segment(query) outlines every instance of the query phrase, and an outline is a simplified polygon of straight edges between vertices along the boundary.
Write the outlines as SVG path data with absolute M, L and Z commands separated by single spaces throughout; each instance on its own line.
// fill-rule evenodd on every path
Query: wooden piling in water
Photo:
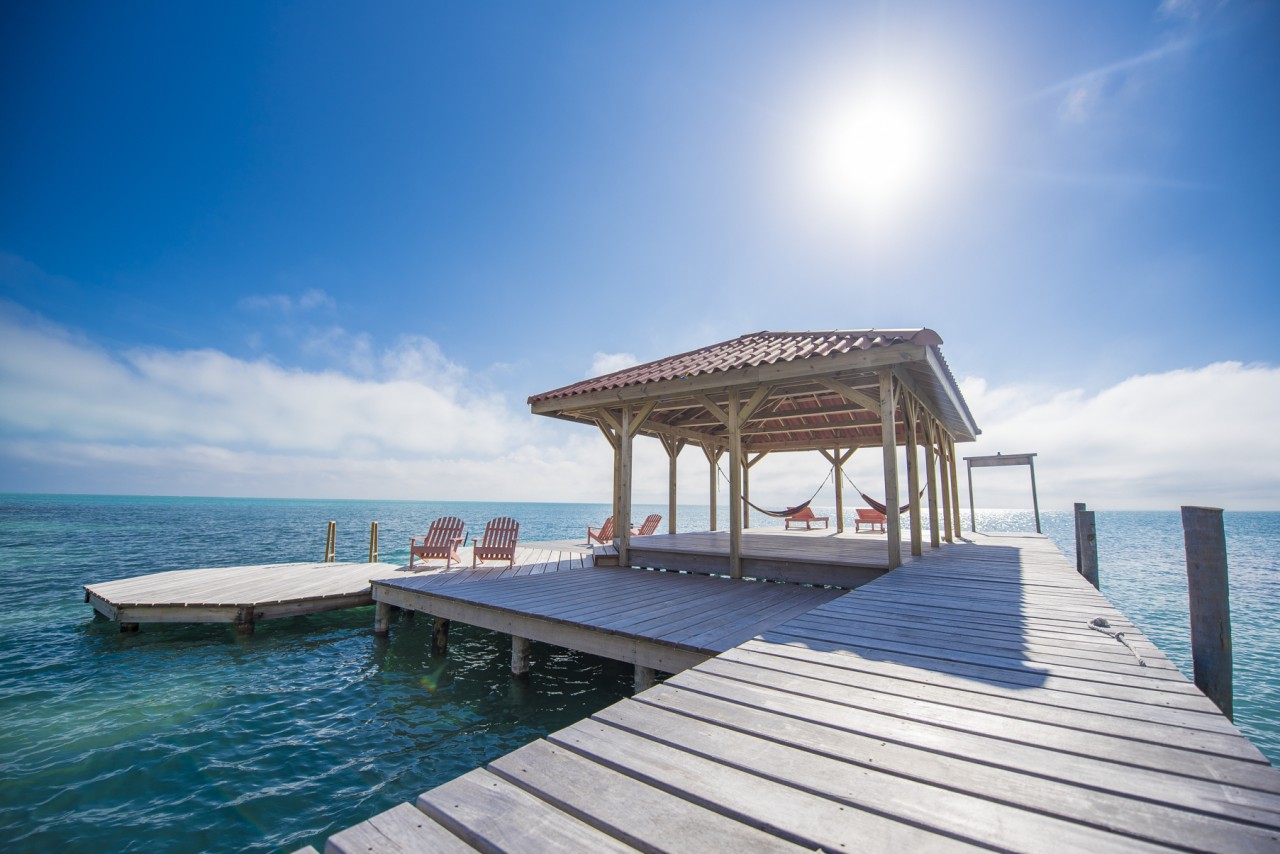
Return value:
M 450 620 L 435 616 L 433 625 L 432 648 L 432 654 L 437 655 L 442 655 L 446 653 L 448 648 L 448 641 L 450 626 Z
M 1221 710 L 1227 717 L 1233 719 L 1233 668 L 1227 560 L 1222 509 L 1184 506 L 1181 510 L 1184 532 L 1188 586 L 1194 682 Z
M 336 521 L 329 521 L 327 528 L 325 550 L 323 562 L 335 562 L 336 558 Z
M 372 521 L 370 529 L 370 540 L 368 558 L 368 563 L 374 563 L 378 562 L 379 547 L 378 538 L 378 521 Z
M 380 636 L 388 635 L 391 606 L 385 602 L 377 601 L 375 607 L 374 634 Z
M 514 676 L 523 677 L 528 675 L 529 669 L 529 639 L 512 635 L 511 671 Z
M 1073 522 L 1074 528 L 1076 552 L 1076 569 L 1079 574 L 1083 574 L 1081 541 L 1080 530 L 1080 514 L 1086 510 L 1086 504 L 1082 502 L 1076 502 L 1074 506 Z
M 1081 553 L 1081 574 L 1096 588 L 1100 589 L 1098 559 L 1096 537 L 1096 525 L 1094 511 L 1082 510 L 1079 514 L 1079 520 L 1077 528 L 1077 543 Z
M 639 693 L 653 686 L 656 680 L 656 672 L 653 668 L 635 665 L 634 688 L 634 693 Z

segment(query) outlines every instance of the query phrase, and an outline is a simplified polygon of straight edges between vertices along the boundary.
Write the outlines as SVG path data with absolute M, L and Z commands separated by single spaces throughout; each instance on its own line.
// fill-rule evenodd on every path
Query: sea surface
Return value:
M 520 520 L 522 541 L 579 538 L 609 513 L 605 505 L 333 501 L 26 495 L 0 495 L 0 849 L 10 852 L 83 851 L 293 851 L 380 812 L 629 695 L 633 669 L 626 665 L 533 643 L 531 679 L 524 683 L 509 676 L 509 645 L 500 635 L 455 623 L 447 657 L 430 654 L 430 619 L 398 620 L 385 640 L 372 637 L 372 608 L 263 622 L 252 636 L 240 637 L 228 626 L 144 625 L 138 633 L 122 634 L 83 602 L 83 584 L 172 569 L 321 559 L 327 521 L 337 521 L 339 561 L 364 561 L 370 521 L 379 521 L 382 561 L 406 562 L 408 539 L 441 514 L 459 515 L 478 532 L 488 518 L 508 514 Z M 1280 513 L 1227 513 L 1235 650 L 1236 722 L 1274 762 L 1280 758 L 1280 624 L 1272 613 L 1280 598 Z M 1099 512 L 1097 518 L 1102 588 L 1188 675 L 1190 671 L 1184 556 L 1177 512 Z M 979 531 L 1026 531 L 1035 528 L 1029 512 L 978 511 Z M 1074 555 L 1070 512 L 1043 514 L 1043 529 L 1066 554 Z M 681 507 L 681 530 L 706 530 L 707 507 Z M 640 504 L 637 515 L 666 510 Z

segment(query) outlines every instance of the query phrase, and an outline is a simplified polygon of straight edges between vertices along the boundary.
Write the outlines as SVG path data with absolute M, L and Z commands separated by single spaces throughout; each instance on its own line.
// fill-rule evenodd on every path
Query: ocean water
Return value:
M 372 608 L 264 622 L 247 638 L 224 626 L 144 625 L 139 633 L 122 634 L 83 602 L 82 584 L 177 568 L 321 559 L 326 521 L 338 523 L 338 560 L 365 560 L 369 521 L 379 521 L 381 559 L 407 562 L 407 539 L 439 514 L 458 514 L 478 531 L 488 517 L 510 515 L 520 519 L 525 541 L 576 538 L 608 513 L 604 505 L 323 501 L 0 495 L 0 586 L 6 606 L 0 614 L 0 847 L 7 851 L 293 851 L 349 826 L 629 695 L 632 672 L 629 666 L 533 643 L 529 682 L 511 679 L 505 637 L 455 624 L 447 657 L 430 655 L 430 619 L 399 620 L 386 640 L 371 636 Z M 1280 653 L 1280 630 L 1269 611 L 1280 598 L 1280 513 L 1228 513 L 1226 519 L 1232 584 L 1237 723 L 1273 761 L 1280 757 L 1280 679 L 1270 665 Z M 1181 529 L 1177 513 L 1098 513 L 1102 589 L 1190 674 Z M 979 511 L 979 530 L 1032 530 L 1030 513 Z M 1043 529 L 1066 553 L 1074 555 L 1070 513 L 1045 513 Z M 681 530 L 706 530 L 707 508 L 681 507 Z M 665 507 L 637 506 L 636 513 L 665 512 Z

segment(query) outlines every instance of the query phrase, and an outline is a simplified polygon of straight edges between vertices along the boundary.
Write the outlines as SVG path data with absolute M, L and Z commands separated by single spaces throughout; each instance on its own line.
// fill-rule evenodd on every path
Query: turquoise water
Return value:
M 175 568 L 320 559 L 326 521 L 337 520 L 339 560 L 365 560 L 369 521 L 379 520 L 383 561 L 406 561 L 408 538 L 438 514 L 457 514 L 477 528 L 496 514 L 520 518 L 525 541 L 579 537 L 608 513 L 602 505 L 192 499 L 0 495 L 0 674 L 0 844 L 6 851 L 292 851 L 379 812 L 630 694 L 630 667 L 534 643 L 532 680 L 524 684 L 509 677 L 505 637 L 455 624 L 448 657 L 430 655 L 430 620 L 400 620 L 385 641 L 371 636 L 371 608 L 262 623 L 253 636 L 239 638 L 229 626 L 148 626 L 125 636 L 83 603 L 82 584 Z M 1227 514 L 1235 640 L 1237 722 L 1273 760 L 1280 757 L 1280 681 L 1269 666 L 1280 652 L 1280 633 L 1269 611 L 1279 592 L 1280 513 Z M 1177 513 L 1098 513 L 1103 589 L 1189 674 L 1184 563 Z M 979 513 L 979 530 L 1030 530 L 1030 513 Z M 1070 513 L 1044 514 L 1044 531 L 1072 555 Z M 681 530 L 706 529 L 706 508 L 681 508 Z M 666 508 L 640 506 L 637 515 Z

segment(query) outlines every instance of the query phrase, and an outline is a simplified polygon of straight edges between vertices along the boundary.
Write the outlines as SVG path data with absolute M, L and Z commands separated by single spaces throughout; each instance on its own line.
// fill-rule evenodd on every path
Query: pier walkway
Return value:
M 531 851 L 915 850 L 919 849 L 1276 851 L 1280 846 L 1280 776 L 1252 744 L 1041 535 L 970 535 L 970 541 L 931 552 L 877 580 L 815 606 L 649 689 L 328 839 L 327 851 Z M 1098 616 L 1125 633 L 1133 650 L 1088 626 Z M 650 572 L 653 579 L 678 582 L 682 575 Z

